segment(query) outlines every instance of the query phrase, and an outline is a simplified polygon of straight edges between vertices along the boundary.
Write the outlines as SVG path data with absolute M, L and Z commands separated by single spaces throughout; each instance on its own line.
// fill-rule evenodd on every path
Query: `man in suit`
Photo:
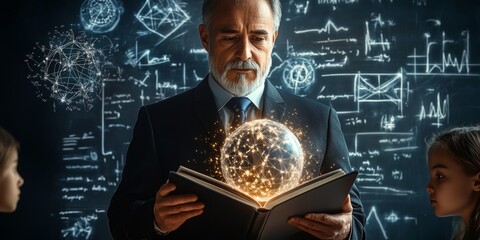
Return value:
M 202 214 L 206 205 L 194 194 L 175 194 L 175 184 L 168 182 L 169 171 L 178 169 L 180 164 L 222 180 L 219 170 L 220 149 L 225 138 L 232 130 L 230 126 L 240 118 L 245 121 L 266 118 L 304 128 L 304 137 L 308 141 L 303 150 L 310 156 L 304 170 L 314 176 L 338 168 L 351 171 L 347 148 L 338 118 L 334 110 L 315 101 L 303 98 L 278 90 L 266 80 L 271 64 L 271 53 L 277 36 L 281 15 L 279 0 L 205 0 L 203 7 L 203 23 L 199 27 L 201 41 L 209 56 L 210 74 L 194 88 L 181 94 L 140 109 L 132 140 L 129 147 L 121 181 L 111 201 L 108 213 L 111 232 L 115 239 L 188 239 L 188 233 L 182 229 L 190 219 Z M 311 213 L 301 217 L 291 217 L 287 222 L 301 229 L 306 236 L 324 239 L 365 239 L 365 217 L 357 188 L 353 186 L 340 212 L 335 214 Z M 234 99 L 241 100 L 243 107 L 240 112 L 232 103 Z M 210 232 L 218 230 L 214 227 L 203 229 L 208 239 Z M 236 234 L 232 233 L 224 239 L 229 239 Z M 229 221 L 235 224 L 233 215 Z

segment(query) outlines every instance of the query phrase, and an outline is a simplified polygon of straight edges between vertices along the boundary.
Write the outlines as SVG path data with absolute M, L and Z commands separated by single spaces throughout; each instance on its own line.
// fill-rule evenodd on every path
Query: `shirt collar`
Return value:
M 213 93 L 218 111 L 220 111 L 225 105 L 234 95 L 227 91 L 221 86 L 217 83 L 217 81 L 213 78 L 212 74 L 209 74 L 208 78 L 208 82 L 211 90 Z M 246 96 L 256 107 L 258 109 L 260 109 L 262 96 L 264 91 L 265 85 L 263 84 L 251 93 Z

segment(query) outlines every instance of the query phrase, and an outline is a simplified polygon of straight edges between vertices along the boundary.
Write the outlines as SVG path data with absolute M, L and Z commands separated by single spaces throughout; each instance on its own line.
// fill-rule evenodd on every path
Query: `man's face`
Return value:
M 210 18 L 210 24 L 208 28 L 202 24 L 199 26 L 200 36 L 204 47 L 209 54 L 209 62 L 211 73 L 217 82 L 228 91 L 235 95 L 243 96 L 248 94 L 264 83 L 271 65 L 271 54 L 278 32 L 274 30 L 274 20 L 272 11 L 269 5 L 266 1 L 258 0 L 245 0 L 237 4 L 232 0 L 223 0 L 218 2 L 214 9 Z

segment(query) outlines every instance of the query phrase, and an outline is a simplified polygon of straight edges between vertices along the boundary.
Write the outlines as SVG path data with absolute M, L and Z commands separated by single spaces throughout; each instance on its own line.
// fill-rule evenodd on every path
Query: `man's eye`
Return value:
M 236 37 L 224 37 L 223 39 L 227 41 L 232 41 L 236 40 Z
M 267 39 L 263 37 L 254 37 L 253 40 L 258 42 L 263 41 L 265 41 Z

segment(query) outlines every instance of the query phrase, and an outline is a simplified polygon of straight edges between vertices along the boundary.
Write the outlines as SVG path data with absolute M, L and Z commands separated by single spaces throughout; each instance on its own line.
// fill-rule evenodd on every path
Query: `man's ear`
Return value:
M 273 35 L 273 40 L 272 45 L 275 45 L 275 42 L 278 36 L 278 30 L 275 30 L 274 34 Z
M 199 33 L 202 44 L 204 48 L 208 53 L 209 51 L 209 34 L 208 29 L 205 24 L 200 24 L 199 27 Z
M 475 174 L 473 181 L 473 190 L 479 192 L 480 192 L 480 172 L 476 173 L 478 174 Z

